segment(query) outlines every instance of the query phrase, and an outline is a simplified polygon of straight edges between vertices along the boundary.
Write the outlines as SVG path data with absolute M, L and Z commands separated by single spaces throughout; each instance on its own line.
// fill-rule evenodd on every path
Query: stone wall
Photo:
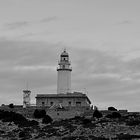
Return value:
M 90 114 L 85 112 L 89 112 L 91 111 L 89 107 L 70 107 L 70 108 L 68 107 L 64 109 L 59 109 L 53 108 L 51 109 L 44 107 L 31 106 L 26 108 L 24 108 L 21 106 L 15 106 L 14 108 L 10 108 L 7 106 L 2 106 L 4 107 L 0 107 L 1 110 L 9 111 L 13 111 L 21 114 L 25 116 L 25 117 L 32 118 L 33 116 L 33 112 L 34 114 L 35 109 L 41 109 L 39 110 L 44 109 L 46 111 L 46 115 L 47 114 L 53 118 L 53 120 L 64 119 L 72 118 L 76 116 L 81 116 L 85 114 L 83 113 Z

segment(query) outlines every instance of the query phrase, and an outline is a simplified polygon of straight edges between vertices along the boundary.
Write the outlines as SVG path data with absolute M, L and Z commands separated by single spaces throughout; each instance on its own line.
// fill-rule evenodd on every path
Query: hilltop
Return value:
M 119 117 L 113 117 L 109 116 L 112 114 L 109 114 L 105 116 L 104 115 L 100 118 L 90 117 L 83 116 L 81 117 L 79 116 L 69 119 L 53 121 L 45 123 L 46 122 L 42 122 L 42 119 L 30 118 L 26 118 L 21 115 L 20 114 L 9 111 L 4 111 L 0 110 L 0 139 L 7 140 L 5 139 L 14 140 L 22 139 L 37 140 L 47 139 L 50 140 L 56 140 L 60 139 L 65 140 L 75 140 L 78 138 L 81 140 L 111 140 L 109 139 L 116 140 L 128 139 L 130 140 L 135 138 L 136 139 L 140 139 L 140 117 L 139 113 L 129 113 L 122 115 Z M 7 113 L 7 117 L 3 116 L 1 112 Z

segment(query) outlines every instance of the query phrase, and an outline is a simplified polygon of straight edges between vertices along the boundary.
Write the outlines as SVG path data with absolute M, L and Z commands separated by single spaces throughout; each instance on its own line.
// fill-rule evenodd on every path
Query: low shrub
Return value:
M 121 114 L 118 112 L 113 112 L 112 114 L 113 118 L 121 118 Z
M 110 114 L 106 115 L 107 118 L 121 118 L 121 114 L 118 112 L 113 112 Z
M 114 107 L 108 107 L 108 111 L 116 111 L 118 110 Z
M 14 108 L 14 104 L 12 103 L 8 105 L 10 109 L 11 107 L 11 109 Z
M 97 118 L 101 118 L 103 116 L 101 112 L 99 110 L 95 110 L 93 113 L 93 119 L 94 117 Z
M 38 125 L 38 122 L 34 121 L 30 121 L 28 120 L 22 115 L 21 114 L 10 111 L 11 112 L 7 111 L 0 110 L 0 119 L 4 122 L 13 122 L 20 127 L 26 127 L 31 126 Z
M 46 113 L 46 111 L 44 110 L 40 110 L 36 109 L 33 114 L 34 117 L 37 118 L 41 118 L 45 117 Z
M 45 124 L 52 123 L 53 119 L 48 115 L 45 115 L 42 120 L 42 124 L 43 123 Z

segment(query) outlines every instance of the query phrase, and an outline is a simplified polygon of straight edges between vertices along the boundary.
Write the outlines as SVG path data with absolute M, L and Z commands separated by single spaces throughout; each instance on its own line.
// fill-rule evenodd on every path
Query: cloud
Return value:
M 5 29 L 10 30 L 17 29 L 23 27 L 25 27 L 29 25 L 29 22 L 25 21 L 19 21 L 17 22 L 9 23 L 5 24 Z
M 126 25 L 131 24 L 134 22 L 131 20 L 124 20 L 120 22 L 117 24 L 125 25 L 128 24 Z
M 18 66 L 14 67 L 14 70 L 19 71 L 36 71 L 41 70 L 39 71 L 44 70 L 56 70 L 56 67 L 54 66 L 38 65 L 34 65 L 36 66 Z
M 49 16 L 51 17 L 47 17 L 40 20 L 32 21 L 20 21 L 8 23 L 4 24 L 4 29 L 9 30 L 19 29 L 25 27 L 29 26 L 30 24 L 30 26 L 37 25 L 41 23 L 49 23 L 49 22 L 57 20 L 59 18 L 56 16 Z
M 46 23 L 57 20 L 59 18 L 57 16 L 53 16 L 51 17 L 47 17 L 40 20 L 41 23 Z

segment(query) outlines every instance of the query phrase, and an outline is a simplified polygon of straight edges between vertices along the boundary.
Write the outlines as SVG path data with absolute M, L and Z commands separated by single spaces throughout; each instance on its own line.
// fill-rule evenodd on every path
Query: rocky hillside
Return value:
M 42 119 L 37 119 L 31 120 L 24 118 L 23 118 L 19 115 L 12 113 L 12 117 L 10 114 L 7 116 L 1 112 L 0 113 L 0 139 L 3 140 L 8 140 L 6 139 L 13 140 L 43 140 L 77 140 L 109 140 L 123 140 L 128 139 L 126 140 L 140 139 L 140 116 L 134 114 L 130 115 L 122 116 L 118 118 L 112 118 L 109 116 L 104 116 L 100 118 L 93 118 L 93 117 L 86 119 L 88 118 L 82 117 L 77 117 L 70 119 L 55 121 L 50 122 L 52 123 L 45 122 L 45 120 L 42 124 Z M 21 118 L 24 121 L 20 121 Z M 13 116 L 18 115 L 15 117 Z

